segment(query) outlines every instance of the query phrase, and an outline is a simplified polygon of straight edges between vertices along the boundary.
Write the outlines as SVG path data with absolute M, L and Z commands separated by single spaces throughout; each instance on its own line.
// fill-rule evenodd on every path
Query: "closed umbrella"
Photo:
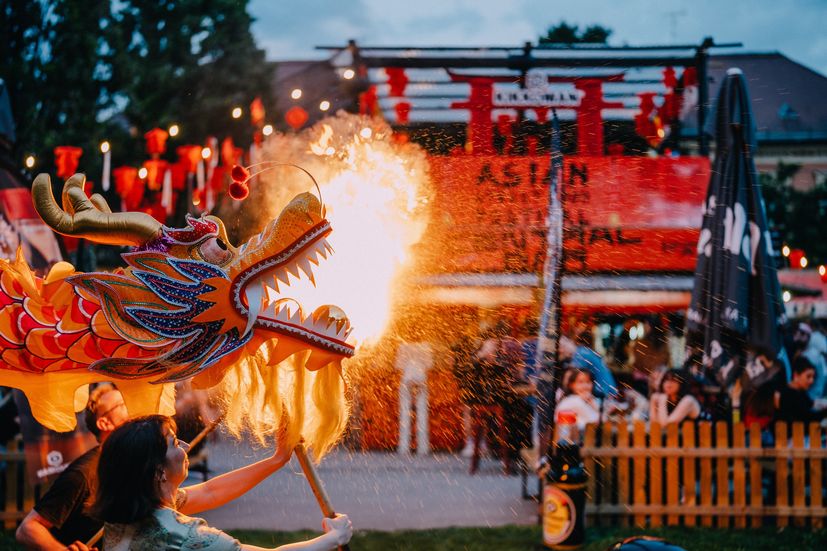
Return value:
M 756 146 L 754 121 L 744 76 L 739 69 L 730 69 L 720 89 L 716 105 L 715 132 L 716 152 L 705 205 L 691 302 L 687 314 L 687 327 L 690 339 L 703 344 L 703 372 L 717 383 L 727 387 L 740 375 L 746 352 L 750 350 L 766 354 L 770 358 L 776 358 L 782 349 L 781 325 L 786 321 L 764 204 L 753 158 Z

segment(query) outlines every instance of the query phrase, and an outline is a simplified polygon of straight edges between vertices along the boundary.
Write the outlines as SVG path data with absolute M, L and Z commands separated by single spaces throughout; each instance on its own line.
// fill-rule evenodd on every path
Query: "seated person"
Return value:
M 601 414 L 601 400 L 594 396 L 594 380 L 591 372 L 584 369 L 571 369 L 564 378 L 563 398 L 558 402 L 556 410 L 558 414 L 563 411 L 574 413 L 577 419 L 577 426 L 582 434 L 587 424 L 599 422 Z
M 661 381 L 659 391 L 651 396 L 649 418 L 651 422 L 662 424 L 679 423 L 685 420 L 696 420 L 701 414 L 701 406 L 697 399 L 689 393 L 688 379 L 690 374 L 682 370 L 672 369 L 666 372 Z
M 145 549 L 221 551 L 261 551 L 265 548 L 242 544 L 227 534 L 208 526 L 204 520 L 186 516 L 179 512 L 181 496 L 179 486 L 186 479 L 188 471 L 187 444 L 176 439 L 174 422 L 171 418 L 159 415 L 151 415 L 126 422 L 113 432 L 102 446 L 97 472 L 99 482 L 91 511 L 95 517 L 105 522 L 104 548 L 108 550 Z M 323 524 L 326 534 L 310 540 L 277 547 L 279 551 L 302 550 L 319 551 L 333 549 L 348 542 L 352 534 L 352 527 L 347 515 L 337 515 L 336 519 L 324 519 Z
M 788 385 L 784 386 L 776 393 L 775 398 L 776 405 L 775 420 L 789 422 L 800 421 L 804 422 L 817 421 L 827 416 L 827 409 L 814 409 L 814 400 L 809 396 L 809 391 L 815 380 L 815 367 L 805 356 L 801 355 L 792 361 L 792 378 Z

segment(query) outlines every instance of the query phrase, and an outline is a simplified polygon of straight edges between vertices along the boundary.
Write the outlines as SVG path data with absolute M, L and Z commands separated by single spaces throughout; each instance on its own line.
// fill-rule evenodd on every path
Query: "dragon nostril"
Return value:
M 226 244 L 222 239 L 218 238 L 217 237 L 216 242 L 217 246 L 223 250 L 228 250 L 228 248 Z

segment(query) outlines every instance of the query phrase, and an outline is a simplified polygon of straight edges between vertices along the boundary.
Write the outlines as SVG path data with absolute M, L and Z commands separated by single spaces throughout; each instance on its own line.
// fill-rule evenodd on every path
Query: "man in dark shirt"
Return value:
M 84 513 L 84 507 L 93 485 L 100 446 L 96 446 L 72 462 L 59 476 L 23 521 L 16 532 L 17 541 L 29 549 L 87 551 L 86 543 L 104 526 Z M 85 414 L 86 425 L 102 444 L 112 431 L 128 419 L 128 413 L 121 394 L 113 385 L 103 384 L 91 391 Z
M 776 410 L 775 419 L 779 421 L 792 422 L 799 421 L 804 422 L 817 421 L 827 416 L 827 409 L 814 409 L 814 402 L 808 392 L 815 380 L 815 366 L 805 357 L 800 355 L 792 362 L 792 379 L 788 384 L 780 389 L 776 396 Z

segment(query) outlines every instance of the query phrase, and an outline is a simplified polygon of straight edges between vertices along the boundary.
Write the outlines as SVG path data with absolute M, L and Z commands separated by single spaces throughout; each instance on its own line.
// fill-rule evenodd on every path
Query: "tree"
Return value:
M 252 20 L 246 10 L 246 3 L 233 0 L 184 0 L 161 2 L 154 0 L 129 0 L 118 4 L 112 15 L 112 23 L 107 37 L 111 48 L 109 63 L 112 68 L 113 91 L 123 105 L 123 114 L 127 122 L 141 134 L 155 126 L 165 127 L 176 122 L 182 127 L 178 143 L 199 143 L 209 135 L 225 136 L 230 133 L 238 143 L 249 139 L 248 127 L 242 122 L 235 123 L 230 117 L 232 106 L 246 106 L 257 96 L 261 96 L 266 107 L 272 107 L 270 88 L 271 67 L 265 63 L 264 52 L 256 47 L 250 28 Z
M 811 265 L 827 263 L 827 241 L 823 237 L 823 231 L 818 221 L 827 218 L 827 181 L 820 181 L 811 190 L 799 191 L 792 187 L 790 183 L 792 178 L 800 169 L 800 165 L 780 162 L 774 174 L 761 174 L 760 179 L 771 231 L 778 235 L 776 247 L 786 243 L 791 248 L 804 250 Z
M 24 153 L 35 153 L 42 166 L 49 162 L 53 148 L 58 145 L 78 145 L 88 151 L 98 138 L 96 115 L 105 105 L 105 98 L 101 95 L 100 82 L 102 70 L 97 61 L 100 48 L 103 22 L 108 9 L 108 2 L 89 3 L 82 0 L 53 0 L 49 2 L 28 2 L 21 0 L 10 0 L 0 10 L 0 56 L 4 61 L 0 66 L 0 76 L 7 82 L 16 128 L 17 140 L 14 155 L 21 160 Z
M 570 45 L 586 43 L 595 44 L 606 44 L 613 30 L 597 25 L 590 25 L 580 33 L 578 25 L 569 25 L 567 22 L 563 21 L 558 24 L 550 27 L 545 36 L 539 37 L 539 45 L 560 44 Z

